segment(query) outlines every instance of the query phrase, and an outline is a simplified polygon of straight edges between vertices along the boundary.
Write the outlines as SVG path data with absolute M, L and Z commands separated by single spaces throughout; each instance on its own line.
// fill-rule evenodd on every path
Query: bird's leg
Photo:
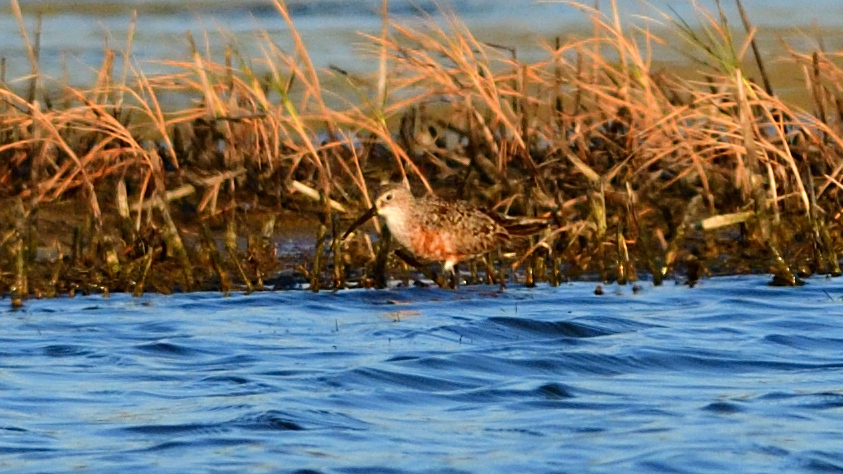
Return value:
M 486 270 L 486 285 L 493 285 L 495 282 L 495 271 L 493 257 L 492 252 L 486 254 L 485 260 Z
M 478 282 L 477 261 L 476 259 L 471 259 L 469 265 L 469 269 L 470 277 L 468 283 L 475 286 Z
M 428 267 L 420 262 L 411 254 L 405 250 L 400 248 L 395 250 L 395 254 L 406 263 L 414 267 L 426 277 L 435 282 L 440 286 L 444 286 L 441 281 L 441 277 L 437 277 Z
M 387 284 L 387 276 L 386 272 L 391 236 L 388 227 L 384 226 L 375 263 L 374 272 L 375 288 L 386 288 Z
M 449 259 L 444 262 L 443 267 L 443 278 L 450 278 L 449 287 L 456 290 L 459 286 L 459 278 L 458 271 L 456 267 L 457 261 Z

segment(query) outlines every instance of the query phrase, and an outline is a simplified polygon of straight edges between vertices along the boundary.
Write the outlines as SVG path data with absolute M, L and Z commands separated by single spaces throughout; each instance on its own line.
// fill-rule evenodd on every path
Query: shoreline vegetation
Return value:
M 517 49 L 478 41 L 452 13 L 418 27 L 391 21 L 384 0 L 382 33 L 365 37 L 378 69 L 365 76 L 334 68 L 317 72 L 282 0 L 273 2 L 295 46 L 286 52 L 267 34 L 258 35 L 263 56 L 248 59 L 231 44 L 221 59 L 210 56 L 187 34 L 192 59 L 165 62 L 178 73 L 147 76 L 132 58 L 133 18 L 125 51 L 106 50 L 95 84 L 83 88 L 48 80 L 39 67 L 40 26 L 28 32 L 17 0 L 11 0 L 31 66 L 31 75 L 11 86 L 0 63 L 0 293 L 18 307 L 26 298 L 92 292 L 246 291 L 306 287 L 314 291 L 352 287 L 384 287 L 389 277 L 411 284 L 420 273 L 435 279 L 427 265 L 416 266 L 389 250 L 389 238 L 374 238 L 384 227 L 376 223 L 340 242 L 348 223 L 370 206 L 382 183 L 408 181 L 417 195 L 428 191 L 514 216 L 544 217 L 553 223 L 545 231 L 517 245 L 462 264 L 466 282 L 550 284 L 581 278 L 628 284 L 644 275 L 656 285 L 679 275 L 691 285 L 705 274 L 773 273 L 773 284 L 796 285 L 809 274 L 840 275 L 843 169 L 843 53 L 826 51 L 820 36 L 813 51 L 797 51 L 783 44 L 780 58 L 804 74 L 804 109 L 778 99 L 754 40 L 756 31 L 737 0 L 739 18 L 727 18 L 718 2 L 712 11 L 698 7 L 695 27 L 666 12 L 658 20 L 672 27 L 673 38 L 658 37 L 644 24 L 630 27 L 621 22 L 613 1 L 604 14 L 583 3 L 573 3 L 591 21 L 592 34 L 575 40 L 547 39 L 545 61 L 519 62 Z M 652 50 L 682 40 L 700 76 L 690 80 L 653 63 Z M 170 111 L 161 101 L 176 95 L 189 99 L 185 107 Z M 278 243 L 292 239 L 300 245 L 284 249 Z M 327 84 L 342 84 L 343 91 L 328 89 Z

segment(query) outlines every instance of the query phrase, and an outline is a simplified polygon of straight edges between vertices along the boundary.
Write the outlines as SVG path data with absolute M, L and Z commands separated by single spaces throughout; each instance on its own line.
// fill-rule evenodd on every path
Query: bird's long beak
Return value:
M 345 240 L 356 228 L 360 226 L 373 217 L 377 214 L 377 209 L 373 206 L 362 215 L 355 221 L 351 225 L 348 229 L 343 235 L 341 240 Z

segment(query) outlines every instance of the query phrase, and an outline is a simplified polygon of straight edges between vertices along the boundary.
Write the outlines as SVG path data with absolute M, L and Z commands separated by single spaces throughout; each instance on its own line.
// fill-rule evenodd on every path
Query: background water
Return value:
M 63 56 L 72 80 L 86 84 L 96 77 L 95 70 L 102 64 L 105 45 L 121 50 L 125 48 L 132 10 L 138 10 L 138 25 L 133 48 L 135 61 L 147 73 L 167 70 L 158 61 L 188 58 L 189 52 L 185 32 L 189 30 L 202 42 L 203 32 L 208 32 L 210 51 L 220 51 L 229 42 L 236 41 L 243 52 L 256 57 L 262 55 L 254 40 L 256 31 L 265 30 L 282 46 L 290 46 L 288 31 L 270 0 L 225 1 L 221 0 L 174 1 L 170 0 L 91 0 L 87 1 L 53 0 L 21 0 L 31 39 L 37 10 L 44 13 L 41 60 L 43 72 L 55 78 L 61 77 Z M 426 14 L 441 18 L 437 4 L 449 5 L 480 40 L 517 47 L 521 59 L 531 61 L 547 57 L 540 44 L 552 44 L 555 37 L 590 29 L 590 21 L 576 9 L 558 2 L 537 2 L 526 0 L 452 0 L 447 2 L 390 0 L 391 18 L 408 21 Z M 315 64 L 320 67 L 331 65 L 358 72 L 373 72 L 377 67 L 364 53 L 367 42 L 358 33 L 378 34 L 380 27 L 380 0 L 287 0 L 287 4 Z M 843 3 L 838 0 L 811 0 L 803 2 L 788 0 L 743 0 L 754 24 L 761 29 L 758 36 L 762 44 L 780 52 L 782 40 L 800 47 L 814 47 L 812 23 L 825 30 L 826 47 L 832 50 L 843 46 L 842 36 L 833 33 L 843 27 Z M 0 7 L 0 54 L 8 59 L 7 78 L 17 78 L 29 72 L 29 65 L 16 21 L 7 3 Z M 672 10 L 694 25 L 697 15 L 689 0 L 617 0 L 625 20 L 640 25 L 646 25 L 639 17 L 659 17 L 657 10 L 668 13 Z M 724 5 L 734 25 L 740 29 L 740 22 L 733 2 L 725 0 Z M 683 60 L 681 55 L 663 51 L 658 58 L 663 61 Z M 701 1 L 706 8 L 713 9 L 713 1 Z M 607 0 L 598 3 L 607 11 Z
M 766 276 L 705 279 L 698 287 L 642 285 L 643 292 L 609 286 L 605 295 L 595 296 L 593 282 L 538 289 L 469 287 L 454 291 L 415 289 L 329 293 L 281 292 L 225 297 L 215 294 L 84 297 L 27 302 L 23 310 L 0 309 L 0 471 L 56 472 L 69 470 L 122 472 L 287 471 L 302 469 L 339 472 L 543 472 L 547 471 L 594 472 L 750 472 L 843 470 L 843 295 L 839 280 L 812 279 L 802 288 L 769 288 Z

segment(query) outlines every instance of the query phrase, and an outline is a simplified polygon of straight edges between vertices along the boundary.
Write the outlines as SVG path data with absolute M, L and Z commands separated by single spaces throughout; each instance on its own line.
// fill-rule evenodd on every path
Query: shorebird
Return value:
M 454 266 L 464 259 L 484 254 L 511 240 L 515 236 L 525 236 L 533 234 L 547 227 L 547 221 L 540 219 L 522 219 L 506 217 L 475 207 L 464 201 L 447 201 L 431 195 L 417 198 L 403 185 L 395 184 L 388 187 L 378 196 L 373 207 L 356 220 L 343 235 L 343 240 L 356 228 L 377 214 L 383 218 L 391 234 L 397 242 L 418 258 L 443 262 L 443 271 L 454 276 Z

